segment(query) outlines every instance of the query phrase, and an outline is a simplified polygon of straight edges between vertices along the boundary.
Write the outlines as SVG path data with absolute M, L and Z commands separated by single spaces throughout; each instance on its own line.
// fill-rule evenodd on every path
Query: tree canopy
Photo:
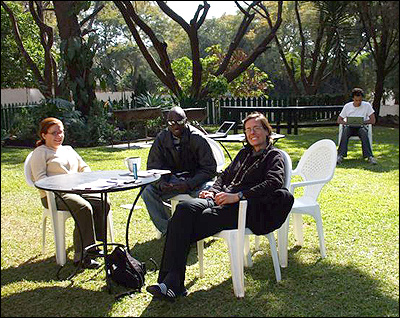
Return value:
M 253 96 L 266 95 L 281 96 L 326 93 L 347 93 L 356 85 L 374 94 L 374 108 L 379 112 L 379 103 L 386 90 L 392 90 L 398 96 L 398 2 L 386 1 L 362 1 L 353 3 L 345 1 L 271 1 L 235 2 L 238 7 L 237 14 L 208 19 L 207 14 L 212 3 L 205 1 L 199 6 L 191 21 L 187 22 L 169 7 L 167 2 L 92 1 L 2 1 L 2 40 L 1 75 L 2 87 L 37 87 L 47 96 L 71 96 L 84 114 L 89 114 L 95 88 L 105 90 L 163 91 L 171 94 L 177 101 L 188 98 L 198 100 L 227 93 L 236 96 Z

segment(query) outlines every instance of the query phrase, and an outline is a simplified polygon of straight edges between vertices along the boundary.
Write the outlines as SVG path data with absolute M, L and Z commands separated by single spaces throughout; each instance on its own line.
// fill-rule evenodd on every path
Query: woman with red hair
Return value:
M 40 122 L 38 135 L 40 139 L 36 143 L 36 147 L 32 154 L 31 162 L 32 180 L 36 181 L 53 175 L 78 173 L 92 170 L 90 168 L 76 151 L 71 146 L 63 145 L 64 137 L 64 125 L 58 118 L 49 117 L 44 119 Z M 96 243 L 95 238 L 101 242 L 104 238 L 104 231 L 105 227 L 102 209 L 101 198 L 99 194 L 81 194 L 62 193 L 55 197 L 58 210 L 70 210 L 79 226 L 82 237 L 81 241 L 78 227 L 76 223 L 73 235 L 74 255 L 74 264 L 78 265 L 81 260 L 82 249 L 88 246 Z M 83 268 L 98 268 L 101 264 L 92 258 L 100 251 L 96 249 L 88 254 L 82 261 Z M 39 190 L 42 204 L 46 209 L 48 206 L 45 191 Z M 106 210 L 107 214 L 110 209 L 110 205 L 107 201 Z

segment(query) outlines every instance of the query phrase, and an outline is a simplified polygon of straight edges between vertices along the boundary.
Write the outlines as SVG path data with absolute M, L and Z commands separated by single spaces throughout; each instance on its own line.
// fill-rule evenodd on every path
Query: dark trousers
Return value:
M 187 257 L 192 243 L 213 235 L 223 230 L 237 228 L 238 214 L 238 209 L 239 203 L 228 205 L 221 207 L 216 205 L 214 201 L 210 199 L 205 199 L 196 198 L 189 200 L 180 202 L 177 206 L 175 212 L 169 221 L 158 280 L 159 283 L 163 282 L 167 274 L 171 272 L 176 273 L 177 281 L 173 284 L 183 289 L 184 285 Z
M 353 127 L 347 125 L 343 125 L 342 135 L 341 138 L 338 150 L 338 156 L 347 157 L 348 145 L 349 138 L 352 136 L 359 136 L 360 140 L 361 140 L 362 146 L 363 157 L 366 158 L 373 156 L 371 146 L 369 142 L 368 134 L 368 130 L 367 126 Z
M 74 215 L 75 219 L 79 224 L 79 229 L 80 227 L 83 242 L 81 242 L 79 231 L 77 226 L 75 223 L 75 228 L 73 233 L 74 257 L 74 261 L 80 260 L 82 248 L 83 248 L 96 243 L 96 239 L 100 241 L 104 241 L 104 235 L 106 227 L 104 223 L 104 215 L 102 209 L 102 202 L 100 194 L 82 194 L 82 195 L 66 193 L 61 193 L 62 200 L 57 194 L 55 198 L 57 209 L 69 211 L 69 207 Z M 44 207 L 48 209 L 47 199 L 46 197 L 41 200 Z M 110 203 L 108 199 L 105 212 L 108 214 L 110 207 Z

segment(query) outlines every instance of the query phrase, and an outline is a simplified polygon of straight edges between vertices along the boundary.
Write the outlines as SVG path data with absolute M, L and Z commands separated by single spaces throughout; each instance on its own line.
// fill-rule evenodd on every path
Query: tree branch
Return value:
M 301 94 L 296 82 L 294 72 L 295 74 L 294 70 L 293 59 L 292 62 L 292 67 L 290 66 L 284 53 L 283 50 L 282 46 L 276 34 L 274 38 L 279 52 L 282 60 L 286 69 L 290 81 L 294 89 L 297 96 L 300 96 Z M 257 11 L 258 13 L 266 19 L 268 23 L 270 28 L 272 28 L 273 24 L 268 11 L 266 7 L 265 6 L 261 4 L 262 5 L 258 5 L 263 9 L 265 14 L 262 13 Z
M 190 20 L 190 25 L 180 16 L 175 12 L 163 1 L 156 1 L 161 10 L 181 26 L 188 35 L 189 38 L 192 56 L 192 82 L 190 92 L 191 98 L 197 98 L 200 92 L 202 79 L 202 68 L 200 58 L 200 53 L 198 37 L 198 30 L 204 21 L 210 7 L 210 6 L 205 0 L 203 5 L 199 5 L 193 19 Z M 200 11 L 203 10 L 202 16 L 197 21 Z
M 46 82 L 43 78 L 37 66 L 28 53 L 25 48 L 22 41 L 19 30 L 18 25 L 12 10 L 8 7 L 4 1 L 0 1 L 2 6 L 8 14 L 10 18 L 11 24 L 13 31 L 15 40 L 18 47 L 26 61 L 28 65 L 33 72 L 35 79 L 38 81 L 39 85 L 38 87 L 42 94 L 47 98 L 52 97 L 51 92 L 48 91 Z M 46 90 L 43 90 L 43 87 L 46 87 Z
M 278 9 L 277 18 L 275 24 L 265 38 L 261 42 L 246 59 L 239 64 L 236 68 L 225 73 L 225 76 L 228 82 L 229 83 L 237 77 L 251 65 L 259 55 L 266 51 L 267 46 L 274 37 L 277 31 L 281 24 L 282 20 L 282 7 L 283 1 L 278 1 Z
M 156 36 L 149 26 L 138 16 L 130 1 L 114 1 L 114 2 L 122 14 L 143 55 L 153 71 L 159 78 L 176 96 L 180 96 L 182 92 L 180 87 L 174 76 L 169 58 L 166 50 L 167 44 L 158 40 Z M 149 37 L 160 58 L 160 65 L 157 64 L 153 57 L 149 52 L 136 29 L 135 24 Z
M 239 9 L 244 15 L 243 19 L 239 27 L 233 40 L 230 44 L 227 52 L 222 62 L 214 74 L 216 77 L 222 74 L 226 71 L 233 54 L 233 53 L 238 47 L 250 24 L 255 17 L 255 13 L 250 14 L 250 10 L 254 8 L 258 4 L 262 1 L 254 1 L 250 4 L 246 10 L 241 7 L 239 3 L 236 0 L 235 3 Z

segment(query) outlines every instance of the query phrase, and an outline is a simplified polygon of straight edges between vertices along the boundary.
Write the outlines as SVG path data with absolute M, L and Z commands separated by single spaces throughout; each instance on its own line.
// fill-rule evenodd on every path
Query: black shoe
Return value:
M 82 268 L 87 269 L 96 269 L 100 267 L 101 265 L 100 263 L 89 257 L 85 257 L 81 265 Z M 77 266 L 79 265 L 80 261 L 76 261 L 75 263 L 74 261 L 74 265 Z
M 103 250 L 102 250 L 97 247 L 93 247 L 88 250 L 87 251 L 87 255 L 92 258 L 100 257 L 104 257 L 104 253 Z
M 173 290 L 168 288 L 164 283 L 160 283 L 160 284 L 153 285 L 146 287 L 146 290 L 153 295 L 153 297 L 164 300 L 171 301 L 175 301 L 176 298 L 180 296 L 184 296 L 184 297 L 188 295 L 188 291 L 185 288 L 182 292 L 178 293 L 174 292 Z

